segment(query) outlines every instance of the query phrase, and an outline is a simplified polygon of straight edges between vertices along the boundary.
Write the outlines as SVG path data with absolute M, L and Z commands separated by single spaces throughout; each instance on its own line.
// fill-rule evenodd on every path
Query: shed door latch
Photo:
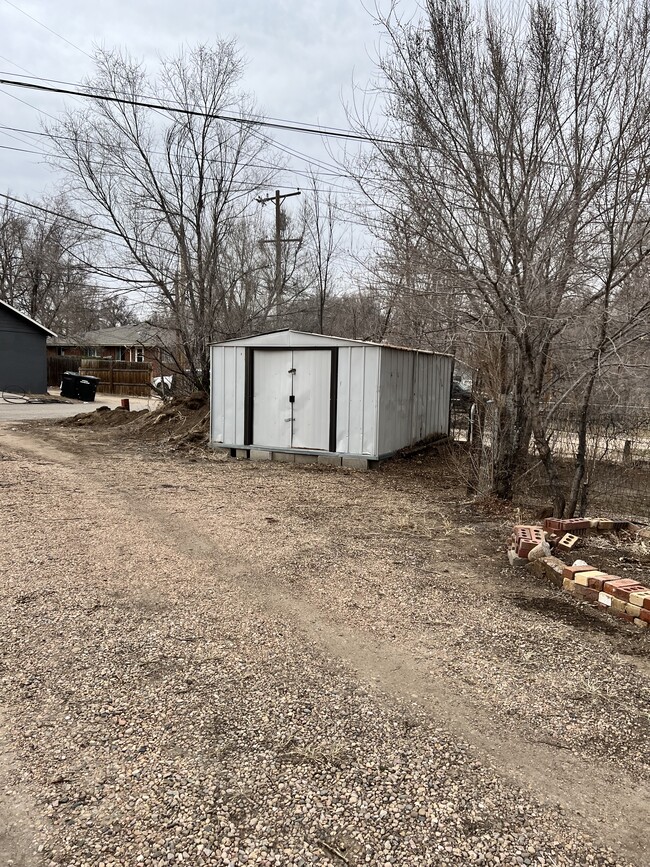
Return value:
M 289 374 L 294 375 L 296 373 L 296 369 L 294 368 L 290 368 L 288 372 Z
M 290 403 L 294 403 L 295 401 L 295 395 L 290 395 L 289 397 L 289 401 Z

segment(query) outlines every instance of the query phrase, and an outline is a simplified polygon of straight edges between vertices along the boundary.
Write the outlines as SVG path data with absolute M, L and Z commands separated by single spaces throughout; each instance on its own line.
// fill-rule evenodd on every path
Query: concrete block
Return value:
M 248 459 L 249 455 L 249 453 L 247 449 L 235 449 L 235 457 L 238 459 Z
M 625 606 L 625 613 L 635 618 L 640 618 L 641 608 L 628 602 Z
M 625 610 L 626 603 L 625 601 L 615 597 L 612 597 L 611 607 L 611 611 L 615 613 L 624 614 Z
M 270 450 L 254 449 L 250 449 L 250 459 L 258 461 L 265 460 L 272 460 L 272 453 Z
M 314 464 L 318 462 L 318 456 L 314 455 L 300 454 L 295 454 L 295 463 L 304 465 L 309 464 Z
M 600 572 L 599 570 L 585 570 L 575 574 L 574 579 L 577 584 L 587 587 L 590 586 L 589 581 L 591 579 L 601 579 L 601 581 L 607 577 L 607 573 Z M 602 582 L 600 589 L 602 589 Z
M 353 456 L 342 456 L 342 466 L 345 467 L 362 471 L 368 471 L 368 459 L 363 457 Z
M 330 454 L 322 454 L 318 456 L 318 464 L 337 467 L 339 467 L 342 465 L 342 458 L 340 455 Z
M 283 452 L 277 452 L 273 451 L 272 454 L 272 461 L 294 463 L 295 461 L 295 455 L 291 453 Z
M 575 583 L 572 579 L 564 578 L 563 581 L 563 589 L 569 592 L 573 593 L 575 588 Z
M 613 597 L 609 594 L 605 592 L 600 592 L 598 596 L 598 602 L 605 607 L 609 608 L 612 604 Z
M 635 618 L 634 620 L 634 624 L 642 628 L 648 628 L 648 623 L 643 620 L 639 618 Z

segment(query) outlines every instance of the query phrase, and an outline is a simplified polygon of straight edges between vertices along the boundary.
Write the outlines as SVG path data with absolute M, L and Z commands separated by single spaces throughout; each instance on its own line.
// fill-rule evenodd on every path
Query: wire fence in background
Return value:
M 585 476 L 582 487 L 581 511 L 587 514 L 645 520 L 650 517 L 650 406 L 597 405 L 592 408 L 587 428 Z M 492 489 L 498 430 L 498 421 L 495 403 L 488 402 L 481 407 L 477 402 L 471 409 L 452 407 L 452 437 L 463 447 L 457 459 L 460 470 L 468 481 L 468 489 L 479 495 L 487 495 Z M 579 440 L 579 414 L 568 406 L 555 414 L 550 441 L 564 489 L 570 490 Z M 552 504 L 553 499 L 544 469 L 531 439 L 527 458 L 515 478 L 514 504 L 534 510 Z

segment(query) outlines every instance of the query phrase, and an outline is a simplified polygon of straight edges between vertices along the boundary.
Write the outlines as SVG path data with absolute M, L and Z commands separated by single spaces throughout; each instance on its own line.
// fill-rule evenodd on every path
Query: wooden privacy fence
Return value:
M 107 394 L 131 396 L 149 396 L 151 393 L 152 363 L 142 362 L 116 361 L 112 359 L 82 358 L 80 372 L 89 376 L 95 376 L 101 380 L 97 388 L 98 392 Z
M 47 355 L 47 381 L 48 387 L 53 387 L 58 388 L 61 384 L 63 373 L 67 371 L 78 372 L 81 364 L 81 356 L 77 355 L 71 355 L 57 356 Z

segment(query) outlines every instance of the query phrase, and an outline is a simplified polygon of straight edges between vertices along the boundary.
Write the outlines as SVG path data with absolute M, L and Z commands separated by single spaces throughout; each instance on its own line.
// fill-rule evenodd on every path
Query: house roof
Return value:
M 439 353 L 428 350 L 393 345 L 386 343 L 380 343 L 299 331 L 291 329 L 281 329 L 283 330 L 272 331 L 243 338 L 239 338 L 212 344 L 219 346 L 223 345 L 256 346 L 277 348 L 275 347 L 344 346 L 376 346 L 384 348 L 424 354 L 453 356 L 443 353 Z
M 0 300 L 0 306 L 14 314 L 27 322 L 31 325 L 49 335 L 53 338 L 56 338 L 56 334 L 26 314 L 4 301 Z
M 114 327 L 89 331 L 82 334 L 68 337 L 59 337 L 48 341 L 48 345 L 57 346 L 102 347 L 145 346 L 158 346 L 170 344 L 172 332 L 168 329 L 147 324 L 140 323 L 135 325 L 118 326 Z

